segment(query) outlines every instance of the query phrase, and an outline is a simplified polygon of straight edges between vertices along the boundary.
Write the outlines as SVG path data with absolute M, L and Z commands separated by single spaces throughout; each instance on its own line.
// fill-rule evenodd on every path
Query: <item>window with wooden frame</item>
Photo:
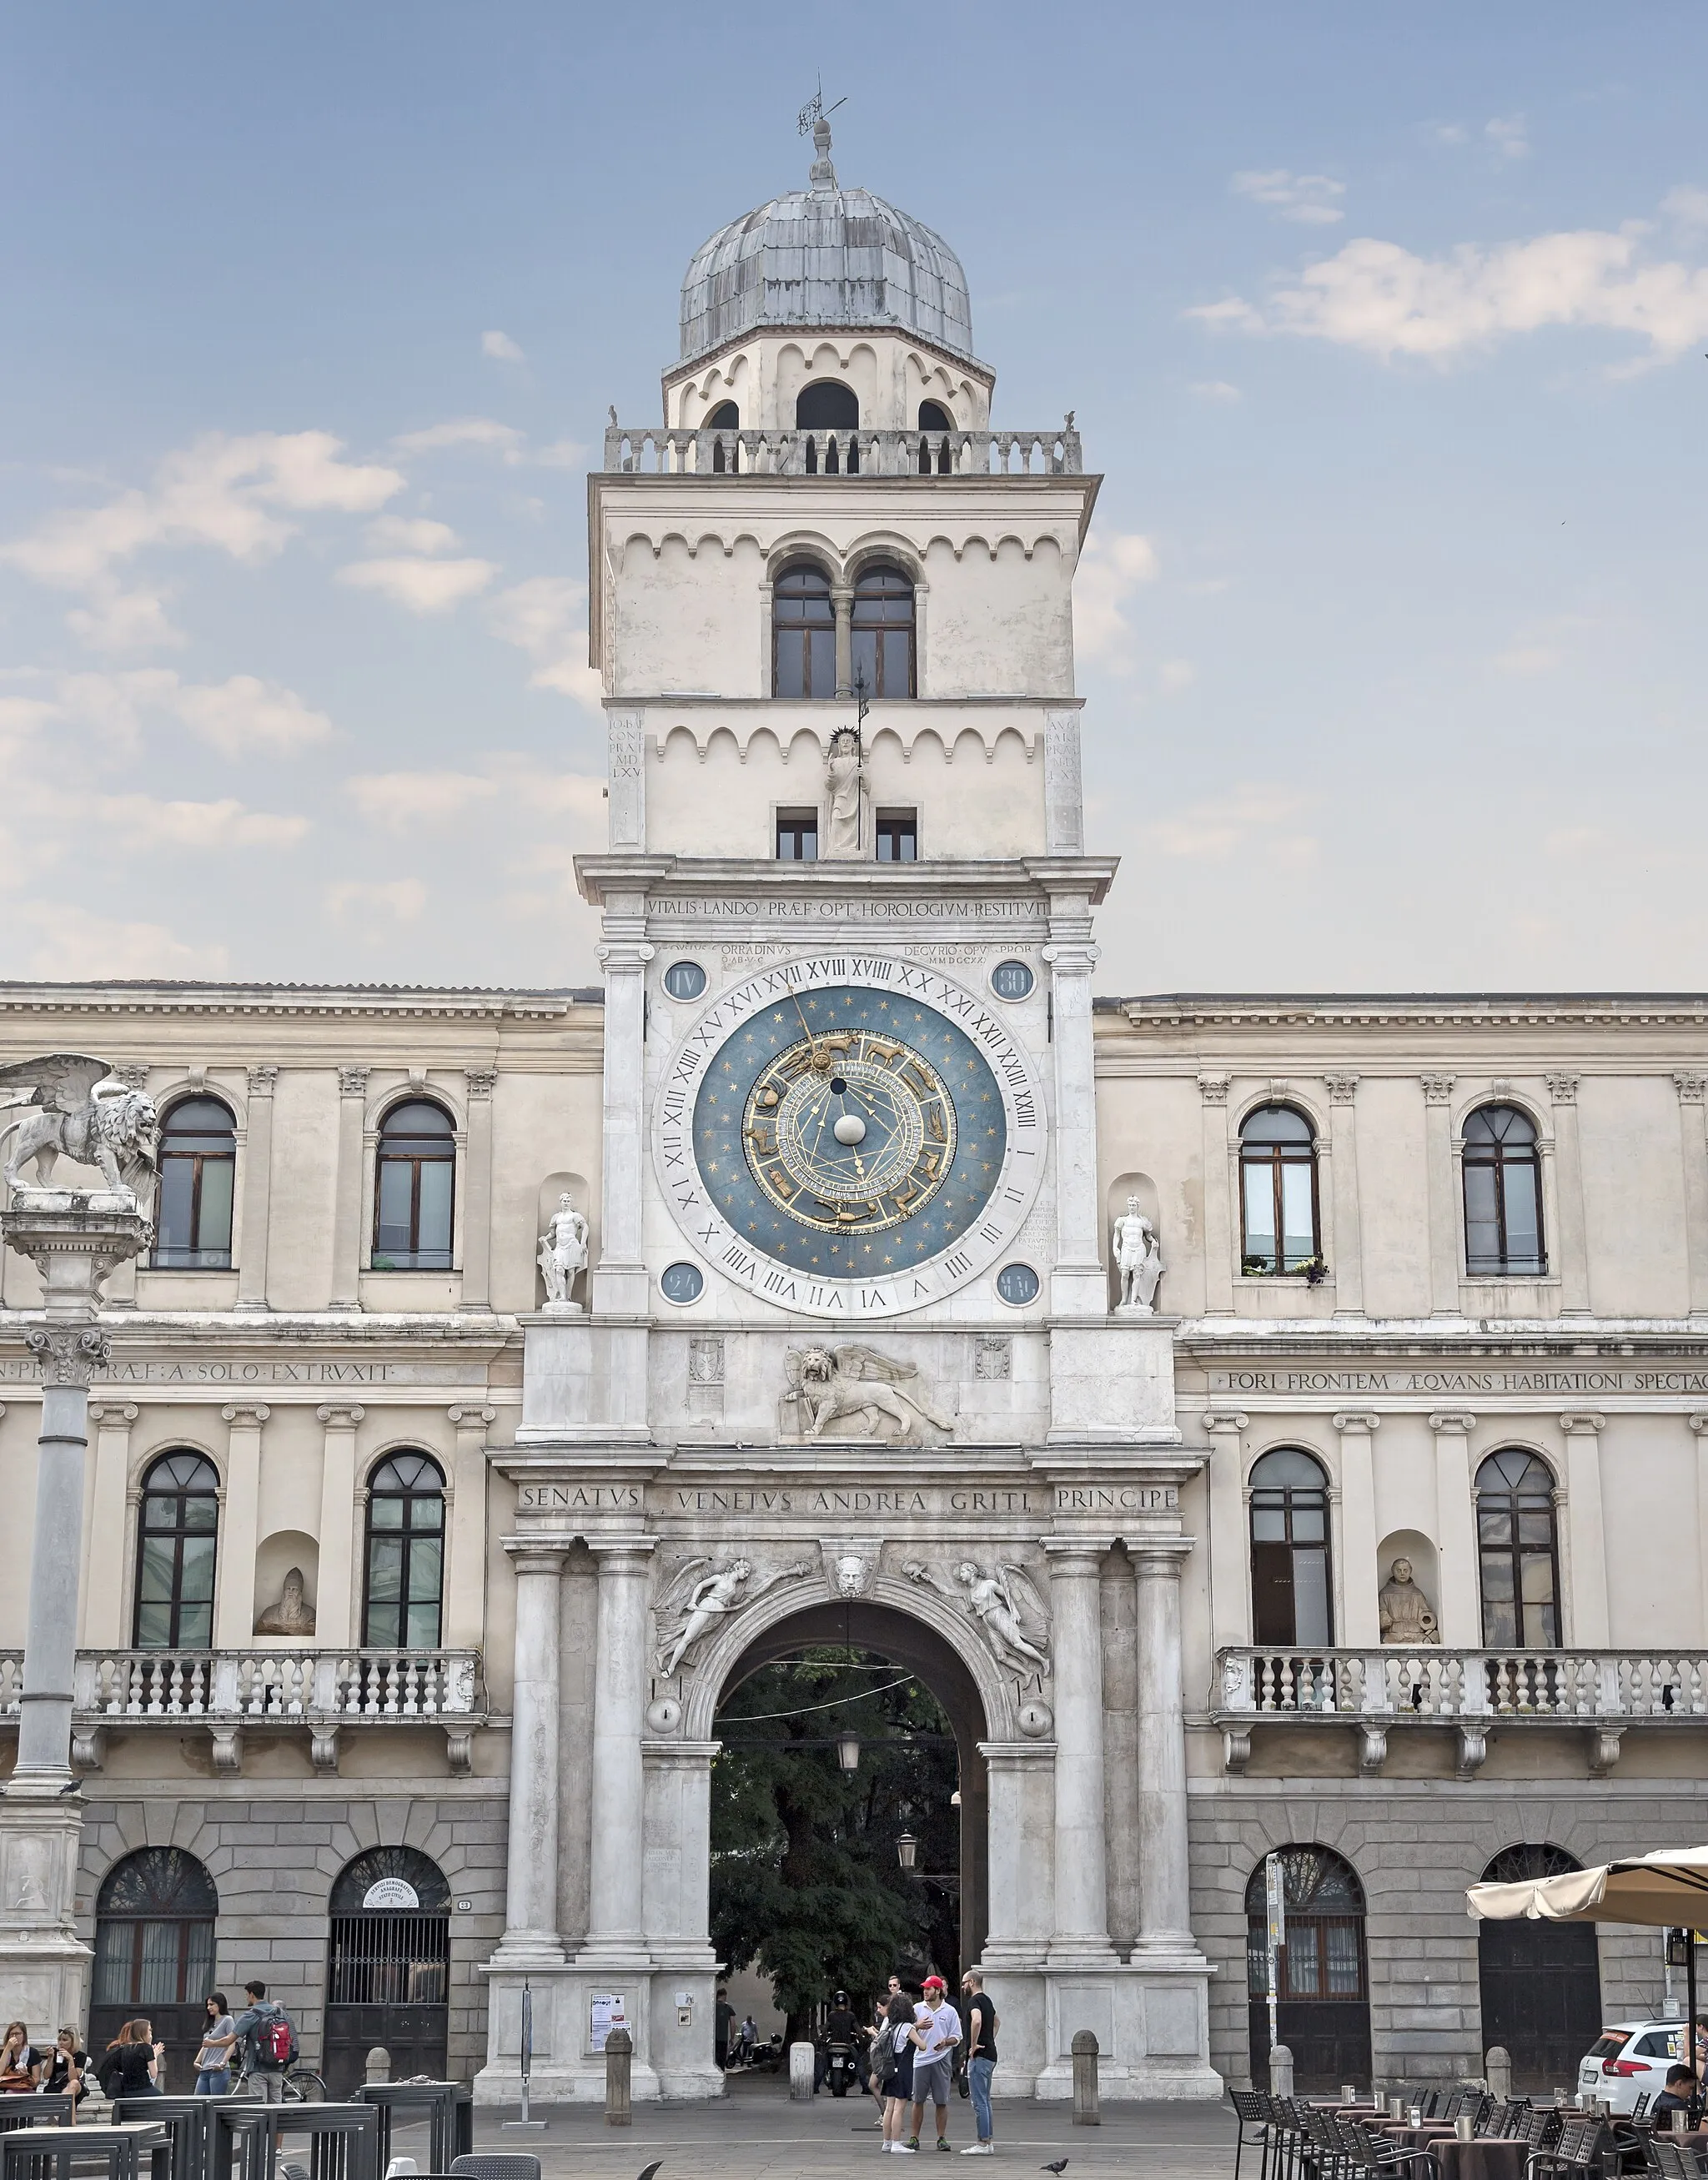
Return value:
M 211 1649 L 219 1501 L 218 1471 L 205 1456 L 185 1451 L 164 1455 L 147 1468 L 140 1497 L 136 1581 L 133 1627 L 133 1647 L 149 1649 Z
M 444 1474 L 430 1457 L 404 1451 L 388 1457 L 374 1472 L 369 1484 L 362 1642 L 365 1648 L 433 1649 L 440 1643 L 445 1517 Z
M 830 699 L 835 695 L 835 619 L 829 577 L 817 564 L 801 562 L 785 570 L 774 586 L 772 601 L 773 696 L 783 699 Z
M 376 1159 L 374 1230 L 372 1269 L 451 1269 L 455 1168 L 455 1129 L 449 1116 L 438 1105 L 424 1099 L 410 1099 L 392 1108 L 382 1122 Z
M 1297 1448 L 1278 1448 L 1263 1456 L 1253 1467 L 1249 1478 L 1251 1574 L 1254 1643 L 1285 1646 L 1330 1647 L 1333 1640 L 1328 1492 L 1326 1473 L 1312 1456 Z
M 1543 1238 L 1540 1159 L 1534 1126 L 1526 1114 L 1510 1105 L 1491 1104 L 1479 1108 L 1468 1116 L 1463 1129 L 1463 1170 L 1467 1276 L 1544 1275 L 1547 1269 Z
M 855 582 L 851 609 L 852 669 L 854 686 L 873 702 L 912 698 L 915 693 L 915 597 L 913 582 L 899 569 L 886 564 L 865 568 Z
M 1239 1155 L 1242 1211 L 1242 1269 L 1248 1276 L 1298 1272 L 1316 1263 L 1320 1255 L 1318 1171 L 1314 1130 L 1307 1116 L 1291 1106 L 1272 1104 L 1256 1109 L 1241 1124 Z
M 230 1110 L 216 1098 L 191 1096 L 170 1106 L 161 1125 L 153 1266 L 170 1269 L 228 1269 L 231 1264 L 236 1124 Z
M 1478 1466 L 1474 1485 L 1484 1645 L 1492 1648 L 1552 1649 L 1562 1643 L 1557 1527 L 1554 1478 L 1544 1462 L 1524 1449 L 1507 1449 L 1490 1456 Z

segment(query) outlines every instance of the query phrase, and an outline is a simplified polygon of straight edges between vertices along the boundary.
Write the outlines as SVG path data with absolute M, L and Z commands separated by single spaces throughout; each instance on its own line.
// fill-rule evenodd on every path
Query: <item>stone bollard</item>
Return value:
M 1083 2029 L 1073 2034 L 1071 2044 L 1072 2077 L 1072 2124 L 1076 2126 L 1100 2125 L 1099 2067 L 1099 2045 L 1095 2033 Z
M 1281 2042 L 1272 2047 L 1270 2056 L 1270 2092 L 1272 2096 L 1291 2098 L 1293 2094 L 1294 2070 L 1293 2056 L 1289 2047 Z
M 815 2068 L 815 2051 L 812 2042 L 796 2041 L 789 2046 L 790 2098 L 793 2100 L 810 2100 L 813 2096 Z
M 1485 2056 L 1485 2078 L 1489 2094 L 1502 2103 L 1510 2100 L 1512 2094 L 1512 2062 L 1509 2052 L 1506 2047 L 1496 2045 L 1489 2049 Z
M 377 2046 L 370 2049 L 366 2055 L 365 2065 L 365 2079 L 367 2084 L 388 2084 L 391 2078 L 391 2056 L 387 2047 Z
M 606 2080 L 605 2095 L 605 2115 L 608 2126 L 625 2128 L 632 2124 L 631 2088 L 632 2039 L 628 2029 L 619 2026 L 609 2029 L 605 2042 Z

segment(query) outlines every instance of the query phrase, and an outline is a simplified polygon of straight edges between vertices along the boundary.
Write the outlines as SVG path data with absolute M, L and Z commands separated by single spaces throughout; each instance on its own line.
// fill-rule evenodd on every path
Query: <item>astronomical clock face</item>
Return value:
M 660 1100 L 654 1146 L 667 1199 L 699 1258 L 740 1285 L 790 1309 L 869 1322 L 943 1297 L 1006 1256 L 1041 1176 L 1044 1135 L 1044 1101 L 1028 1057 L 1013 1038 L 1002 1010 L 935 974 L 901 961 L 828 957 L 787 964 L 751 978 L 708 1009 L 674 1054 Z

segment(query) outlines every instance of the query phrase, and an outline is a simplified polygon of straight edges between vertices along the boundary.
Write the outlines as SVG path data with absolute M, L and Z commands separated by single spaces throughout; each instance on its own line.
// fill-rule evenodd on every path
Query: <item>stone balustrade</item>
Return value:
M 85 1768 L 100 1769 L 106 1737 L 112 1731 L 204 1724 L 213 1738 L 218 1770 L 240 1770 L 243 1731 L 307 1729 L 317 1770 L 335 1770 L 339 1734 L 344 1728 L 428 1724 L 444 1727 L 453 1770 L 467 1770 L 475 1727 L 485 1720 L 478 1652 L 469 1650 L 346 1650 L 307 1647 L 218 1651 L 147 1649 L 79 1651 L 74 1677 L 74 1754 Z M 0 1652 L 0 1726 L 18 1720 L 23 1677 L 21 1651 Z
M 1386 1758 L 1387 1733 L 1395 1727 L 1452 1726 L 1458 1734 L 1460 1775 L 1474 1772 L 1485 1757 L 1488 1732 L 1511 1727 L 1579 1726 L 1590 1735 L 1591 1770 L 1602 1775 L 1617 1761 L 1621 1735 L 1631 1724 L 1699 1724 L 1708 1716 L 1708 1654 L 1685 1651 L 1474 1650 L 1420 1644 L 1372 1649 L 1231 1648 L 1219 1651 L 1211 1715 L 1223 1731 L 1226 1765 L 1240 1771 L 1248 1761 L 1254 1725 L 1356 1727 L 1363 1739 L 1362 1768 L 1379 1771 Z
M 1080 435 L 1070 425 L 1047 431 L 934 431 L 684 429 L 613 425 L 605 432 L 603 469 L 606 473 L 719 476 L 732 475 L 905 476 L 1066 476 L 1083 473 Z

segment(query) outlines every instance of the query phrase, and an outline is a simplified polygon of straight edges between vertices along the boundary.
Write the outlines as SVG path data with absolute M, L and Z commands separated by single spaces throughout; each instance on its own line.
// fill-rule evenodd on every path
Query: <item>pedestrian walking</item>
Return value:
M 283 2103 L 284 2074 L 298 2056 L 297 2036 L 285 2009 L 275 2001 L 267 2000 L 265 1981 L 255 1979 L 244 1986 L 250 2004 L 232 2023 L 232 2042 L 244 2045 L 247 2073 L 263 2102 Z M 204 2047 L 210 2049 L 224 2040 L 205 2034 Z

